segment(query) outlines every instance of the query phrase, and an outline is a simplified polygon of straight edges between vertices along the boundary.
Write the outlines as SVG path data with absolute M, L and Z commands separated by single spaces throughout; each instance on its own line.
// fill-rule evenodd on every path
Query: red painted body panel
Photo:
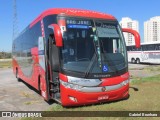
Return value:
M 38 73 L 40 76 L 40 88 L 42 97 L 47 101 L 48 101 L 50 97 L 48 96 L 47 85 L 46 81 L 45 72 L 40 66 L 39 68 L 39 73 Z M 37 81 L 38 81 L 38 80 L 37 79 Z
M 66 75 L 59 73 L 59 78 L 65 82 L 68 82 L 68 79 Z
M 120 83 L 128 79 L 129 79 L 129 73 L 128 72 L 120 76 L 109 78 L 105 78 L 101 80 L 103 81 L 102 84 L 99 86 L 106 86 L 115 85 Z
M 18 63 L 14 58 L 13 60 L 13 70 L 15 75 L 16 73 L 16 69 L 18 69 L 18 77 L 27 83 L 32 86 L 36 89 L 38 89 L 38 83 L 37 85 L 38 78 L 38 74 L 37 76 L 39 67 L 37 65 L 33 65 L 33 72 L 31 78 L 26 77 L 23 73 L 21 68 Z
M 76 9 L 71 9 L 67 8 L 69 9 L 65 8 L 67 9 L 63 8 L 56 8 L 52 9 L 49 9 L 45 11 L 33 21 L 30 25 L 30 27 L 34 26 L 35 24 L 44 18 L 44 17 L 49 15 L 60 14 L 62 13 L 69 16 L 75 16 L 90 18 L 96 18 L 107 19 L 116 20 L 115 17 L 114 17 L 111 15 L 99 12 L 92 11 L 88 10 Z
M 128 97 L 129 89 L 129 84 L 117 90 L 107 92 L 91 93 L 86 93 L 77 91 L 67 88 L 65 88 L 65 87 L 61 85 L 60 87 L 61 91 L 61 101 L 63 106 L 76 106 L 85 105 L 99 103 L 103 102 L 107 102 L 111 101 L 120 100 L 124 98 Z M 103 100 L 98 100 L 98 97 L 106 96 L 107 94 L 108 98 L 109 99 Z M 74 97 L 77 99 L 77 102 L 75 102 L 69 99 L 69 96 Z
M 33 65 L 33 69 L 32 76 L 30 77 L 26 77 L 22 71 L 21 67 L 20 66 L 17 61 L 13 58 L 12 63 L 13 67 L 13 71 L 15 75 L 16 73 L 16 69 L 18 69 L 18 78 L 19 78 L 24 81 L 28 84 L 35 88 L 35 89 L 39 90 L 39 76 L 40 78 L 40 84 L 41 94 L 45 100 L 48 100 L 49 98 L 48 94 L 47 93 L 47 88 L 45 76 L 45 72 L 39 65 L 39 60 L 37 54 L 36 56 L 37 48 L 32 48 L 31 52 L 32 52 Z M 44 94 L 42 95 L 42 90 L 45 93 L 47 94 L 45 96 Z

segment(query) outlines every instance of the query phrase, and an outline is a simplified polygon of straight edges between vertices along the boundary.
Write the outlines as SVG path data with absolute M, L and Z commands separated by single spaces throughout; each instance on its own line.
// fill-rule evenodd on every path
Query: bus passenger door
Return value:
M 59 103 L 60 101 L 60 87 L 59 87 L 60 85 L 58 75 L 59 77 L 59 64 L 60 66 L 59 59 L 59 48 L 56 46 L 54 36 L 53 34 L 49 36 L 49 41 L 48 39 L 49 46 L 48 44 L 49 50 L 48 48 L 49 54 L 49 62 L 50 76 L 49 74 L 50 78 L 50 93 L 53 99 L 58 101 Z

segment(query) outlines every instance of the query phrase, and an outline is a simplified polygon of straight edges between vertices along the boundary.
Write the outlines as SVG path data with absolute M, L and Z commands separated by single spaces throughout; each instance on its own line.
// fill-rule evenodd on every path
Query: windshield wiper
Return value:
M 94 46 L 97 57 L 98 63 L 100 68 L 102 68 L 102 61 L 101 50 L 100 46 L 101 48 L 100 43 L 100 42 L 97 36 L 96 35 L 92 36 L 94 37 L 93 42 L 94 40 Z
M 90 72 L 91 71 L 96 60 L 95 58 L 98 56 L 95 54 L 94 55 L 92 58 L 90 64 L 89 62 L 89 66 L 88 66 L 86 71 L 84 75 L 84 78 L 87 78 Z M 98 58 L 97 57 L 97 59 L 98 59 Z
M 93 40 L 95 52 L 94 56 L 93 56 L 89 65 L 87 68 L 86 72 L 85 73 L 84 77 L 87 78 L 90 72 L 91 71 L 96 60 L 97 58 L 98 63 L 100 68 L 102 68 L 102 59 L 101 55 L 100 44 L 96 35 L 91 35 L 92 38 L 93 36 Z
M 96 35 L 96 31 L 95 34 L 94 34 L 89 37 L 93 37 L 93 41 L 95 52 L 94 56 L 93 56 L 89 65 L 87 68 L 87 69 L 84 76 L 86 79 L 88 76 L 88 75 L 92 69 L 93 66 L 95 62 L 95 59 L 96 57 L 100 68 L 102 68 L 102 58 L 101 53 L 100 42 L 97 36 Z

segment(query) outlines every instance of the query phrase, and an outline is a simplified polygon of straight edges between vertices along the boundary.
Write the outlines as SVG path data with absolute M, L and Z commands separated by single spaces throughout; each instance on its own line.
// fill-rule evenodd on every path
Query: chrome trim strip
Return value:
M 74 89 L 74 87 L 73 87 L 69 89 L 73 89 L 81 92 L 90 92 L 88 93 L 97 92 L 104 92 L 109 91 L 116 90 L 123 87 L 124 86 L 128 85 L 129 81 L 130 80 L 126 80 L 116 85 L 109 86 L 99 87 L 85 87 L 77 85 L 75 86 L 79 86 L 79 89 Z M 64 85 L 67 84 L 69 85 L 69 84 L 74 86 L 74 84 L 72 84 L 65 82 L 61 81 L 62 85 L 68 88 L 68 87 Z
M 79 78 L 68 76 L 67 76 L 68 78 L 68 82 L 74 84 L 87 87 L 92 87 L 100 85 L 102 82 L 101 80 L 97 79 L 91 79 Z
M 125 85 L 119 84 L 111 86 L 99 87 L 85 87 L 81 88 L 81 90 L 79 91 L 84 92 L 102 92 L 115 90 L 120 88 L 124 86 Z M 103 88 L 105 88 L 105 91 L 102 91 Z

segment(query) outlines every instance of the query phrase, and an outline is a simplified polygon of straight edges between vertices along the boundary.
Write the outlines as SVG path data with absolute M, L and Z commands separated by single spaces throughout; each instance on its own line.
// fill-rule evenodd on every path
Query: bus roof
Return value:
M 56 14 L 62 14 L 60 13 L 70 16 L 78 16 L 82 17 L 97 18 L 108 19 L 112 20 L 116 20 L 116 18 L 114 16 L 107 14 L 99 12 L 88 10 L 79 9 L 69 8 L 51 8 L 53 9 L 49 9 L 45 11 L 36 18 L 30 25 L 31 28 L 33 25 L 34 25 L 46 16 Z
M 140 43 L 140 45 L 145 45 L 156 44 L 160 44 L 160 41 L 151 41 L 153 42 L 148 42 Z M 134 45 L 126 45 L 129 46 L 136 46 Z
M 142 45 L 153 44 L 160 44 L 160 41 L 153 41 L 151 42 L 147 42 L 141 43 Z

